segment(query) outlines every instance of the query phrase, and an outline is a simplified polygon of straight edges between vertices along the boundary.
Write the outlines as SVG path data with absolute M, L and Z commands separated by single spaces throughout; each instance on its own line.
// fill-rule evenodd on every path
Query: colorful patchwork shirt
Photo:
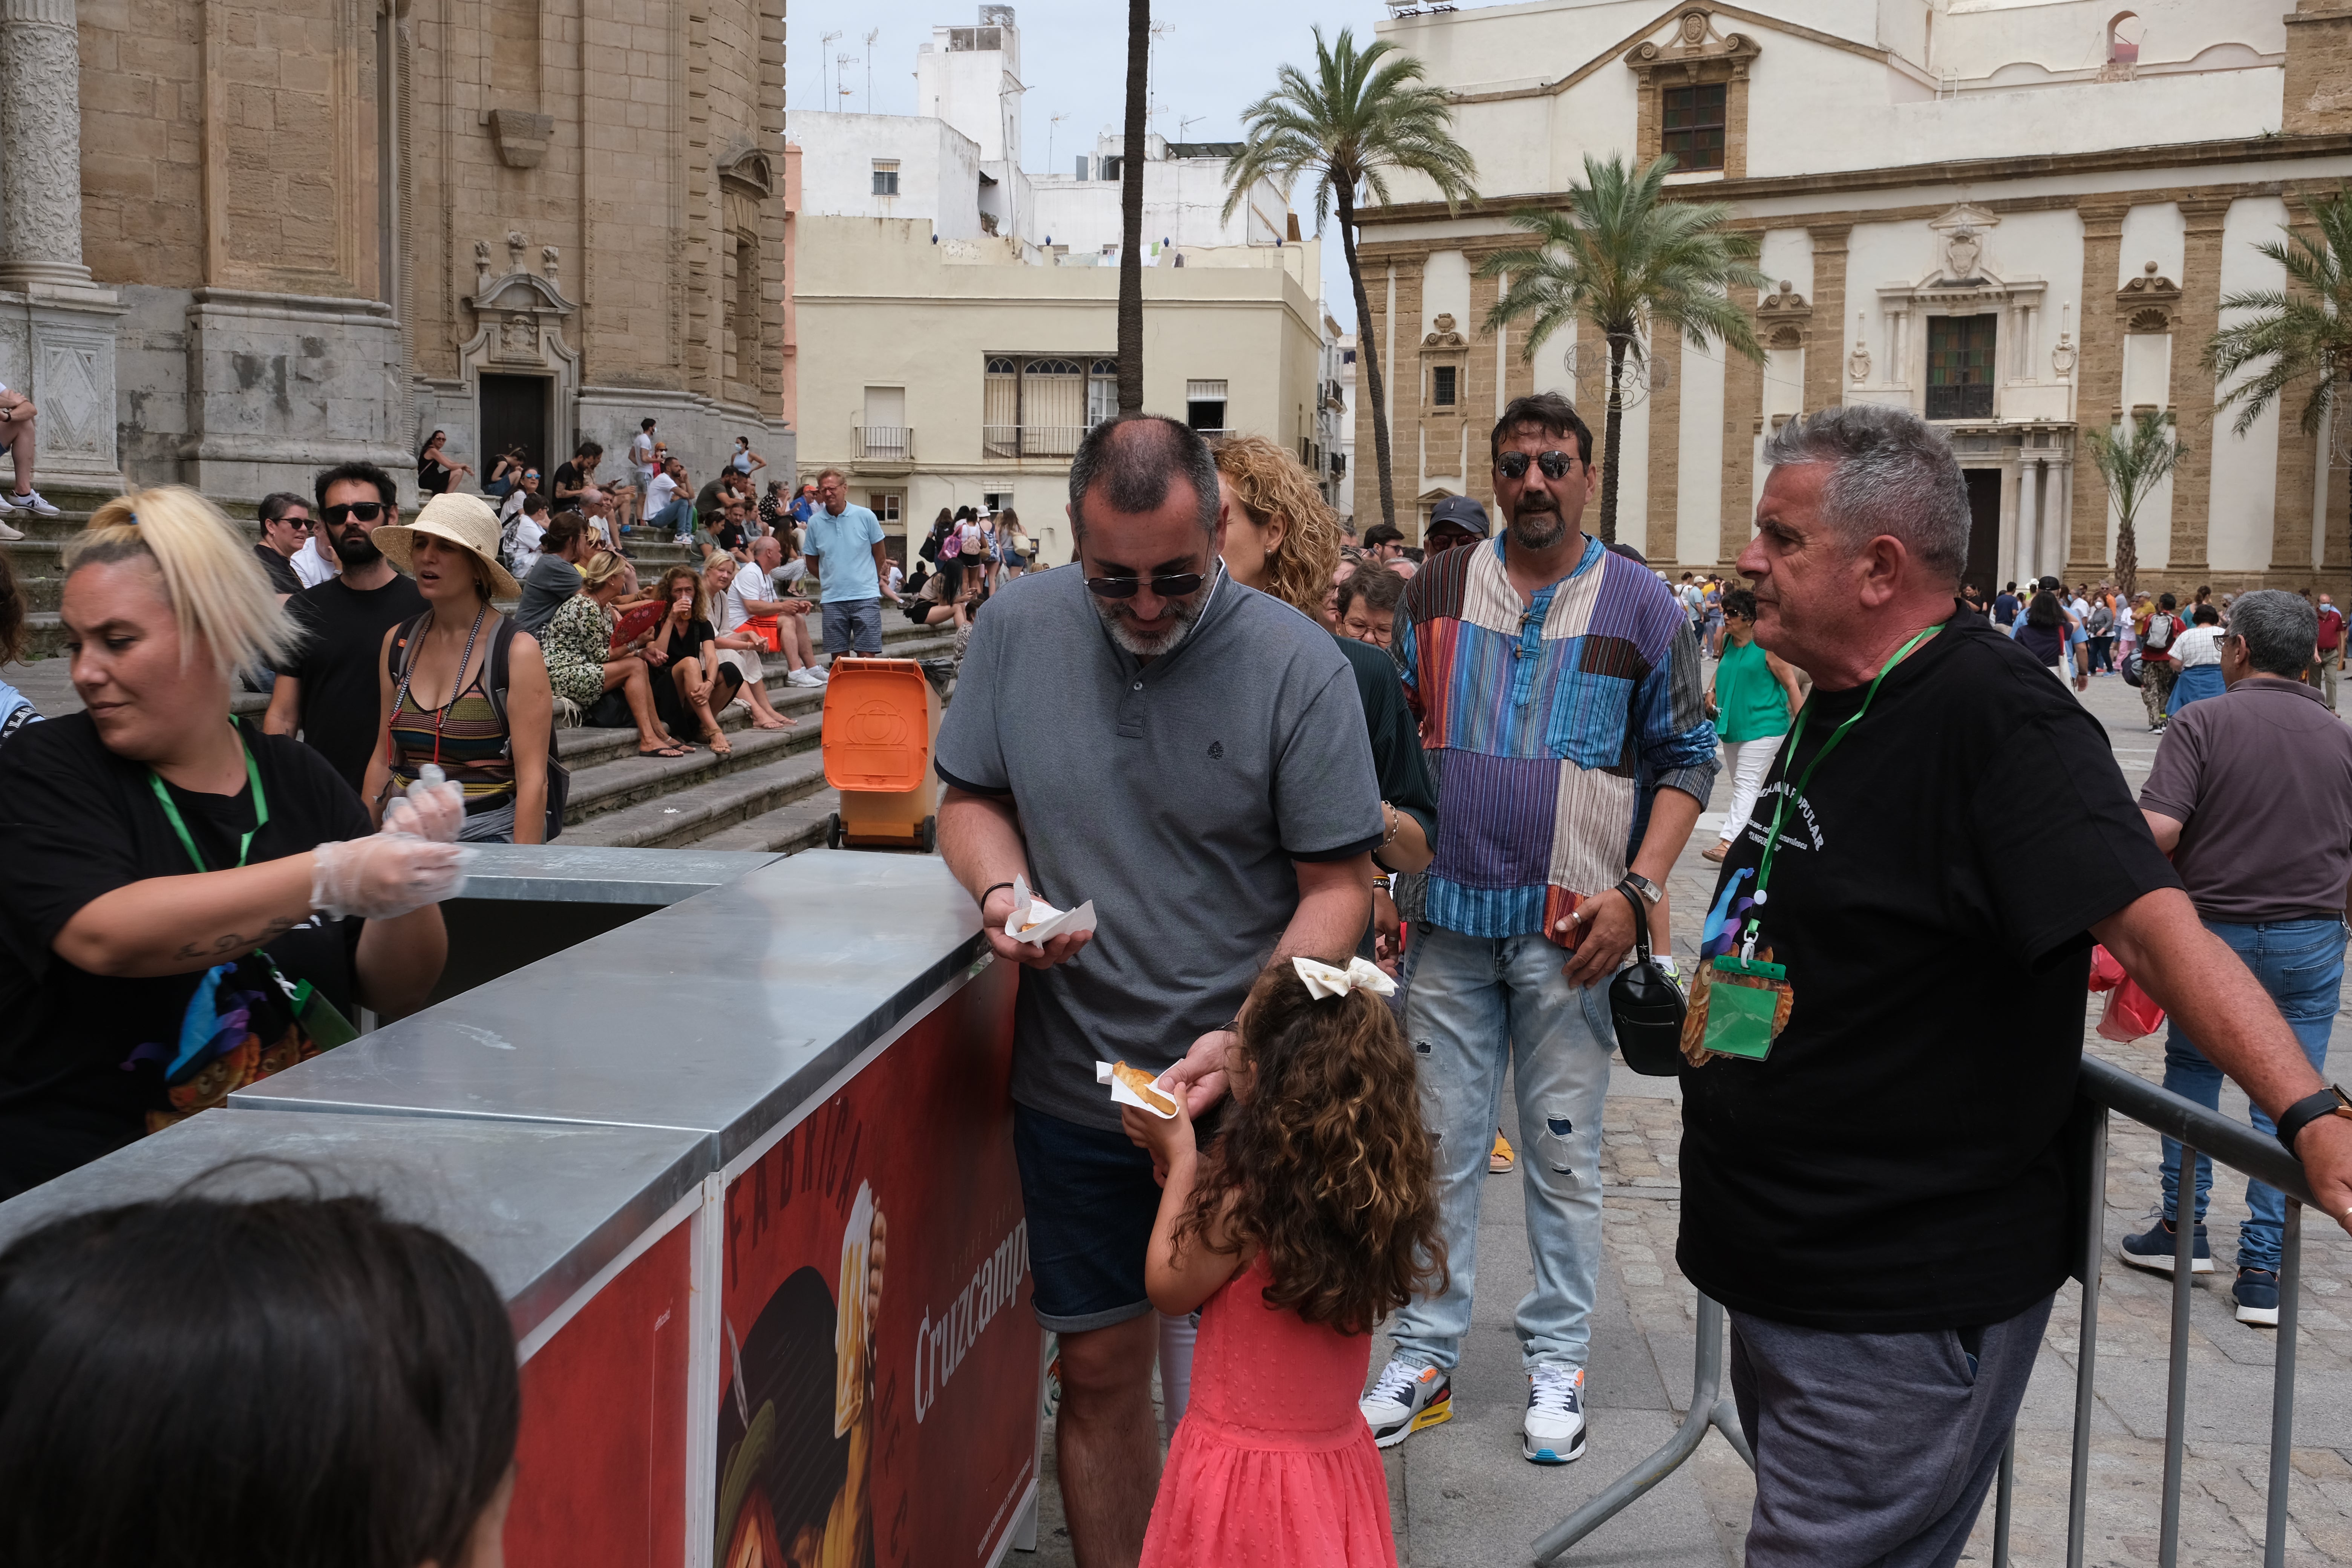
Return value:
M 1699 649 L 1682 608 L 1654 574 L 1590 537 L 1575 570 L 1523 602 L 1506 576 L 1504 541 L 1447 552 L 1424 565 L 1407 586 L 1395 651 L 1439 788 L 1438 837 L 1428 878 L 1426 917 L 1432 924 L 1479 938 L 1547 933 L 1583 900 L 1611 891 L 1624 876 L 1650 791 L 1672 786 L 1706 803 L 1717 768 L 1716 731 L 1704 713 Z

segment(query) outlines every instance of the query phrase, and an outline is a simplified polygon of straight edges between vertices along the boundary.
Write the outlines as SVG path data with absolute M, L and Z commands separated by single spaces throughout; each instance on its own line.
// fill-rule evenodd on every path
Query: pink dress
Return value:
M 1369 1367 L 1371 1339 L 1307 1323 L 1293 1311 L 1268 1310 L 1261 1298 L 1269 1277 L 1263 1254 L 1208 1301 L 1202 1314 L 1188 1409 L 1173 1437 L 1141 1557 L 1141 1568 L 1393 1568 L 1396 1558 L 1382 1461 L 1358 1404 Z

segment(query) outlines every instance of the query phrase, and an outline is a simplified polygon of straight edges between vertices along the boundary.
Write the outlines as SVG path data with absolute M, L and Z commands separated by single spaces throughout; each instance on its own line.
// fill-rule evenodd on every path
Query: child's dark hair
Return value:
M 1264 1249 L 1272 1278 L 1265 1303 L 1349 1333 L 1366 1333 L 1389 1311 L 1444 1287 L 1447 1276 L 1433 1180 L 1433 1149 L 1423 1120 L 1412 1053 L 1385 1001 L 1366 990 L 1318 1001 L 1285 958 L 1261 973 L 1244 1012 L 1243 1052 L 1254 1081 L 1248 1100 L 1233 1104 L 1202 1162 L 1198 1184 L 1173 1234 L 1180 1246 L 1231 1202 L 1234 1229 Z
M 500 1297 L 479 1266 L 443 1236 L 388 1218 L 373 1198 L 349 1196 L 238 1202 L 191 1197 L 136 1204 L 53 1221 L 0 1252 L 0 1562 L 119 1568 L 169 1563 L 194 1568 L 404 1568 L 463 1563 L 468 1538 L 512 1464 L 520 1409 L 515 1342 Z

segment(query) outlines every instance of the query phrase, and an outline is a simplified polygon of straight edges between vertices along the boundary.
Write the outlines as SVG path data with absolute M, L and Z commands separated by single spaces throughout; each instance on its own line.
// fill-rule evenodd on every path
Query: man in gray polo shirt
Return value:
M 978 900 L 994 952 L 1024 966 L 1017 1006 L 1013 1092 L 1037 1317 L 1060 1335 L 1059 1469 L 1074 1552 L 1082 1568 L 1136 1560 L 1160 1468 L 1150 1388 L 1157 1323 L 1142 1281 L 1145 1252 L 1160 1199 L 1149 1156 L 1128 1141 L 1092 1064 L 1118 1058 L 1156 1074 L 1178 1063 L 1196 1117 L 1222 1094 L 1225 1031 L 1266 962 L 1297 953 L 1345 963 L 1370 921 L 1370 851 L 1383 836 L 1379 793 L 1353 673 L 1329 636 L 1282 603 L 1235 584 L 1222 571 L 1217 469 L 1199 435 L 1171 420 L 1137 415 L 1095 427 L 1073 461 L 1069 508 L 1077 562 L 1006 584 L 980 616 L 938 744 L 940 851 Z M 1092 937 L 1057 937 L 1039 950 L 1003 933 L 1016 874 L 1059 908 L 1093 900 L 1099 924 Z
M 2302 679 L 2318 629 L 2314 606 L 2295 594 L 2265 589 L 2238 597 L 2220 652 L 2225 693 L 2183 708 L 2166 730 L 2138 805 L 2159 847 L 2168 852 L 2202 922 L 2237 953 L 2274 1001 L 2315 1068 L 2323 1069 L 2343 978 L 2347 894 L 2352 894 L 2352 731 Z M 2249 1217 L 2240 1229 L 2232 1294 L 2241 1322 L 2276 1326 L 2284 1195 L 2262 1182 L 2248 1182 Z M 2180 1144 L 2162 1140 L 2163 1217 L 2147 1231 L 2124 1238 L 2119 1254 L 2127 1264 L 2168 1274 L 2174 1267 Z M 2167 1032 L 2163 1086 L 2209 1108 L 2218 1106 L 2221 1074 L 2174 1020 Z M 2200 1154 L 2194 1178 L 2193 1272 L 2212 1268 L 2203 1220 L 2212 1175 L 2210 1161 Z M 2271 1117 L 2255 1105 L 2252 1124 L 2265 1133 L 2275 1131 Z

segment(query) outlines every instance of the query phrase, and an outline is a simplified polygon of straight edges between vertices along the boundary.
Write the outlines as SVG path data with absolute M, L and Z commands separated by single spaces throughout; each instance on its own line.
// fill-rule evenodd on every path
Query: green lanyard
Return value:
M 1803 795 L 1819 766 L 1867 712 L 1877 689 L 1891 671 L 1919 646 L 1944 629 L 1944 623 L 1938 623 L 1916 634 L 1895 654 L 1872 682 L 1861 707 L 1835 729 L 1790 789 L 1786 783 L 1777 802 L 1765 849 L 1759 860 L 1750 915 L 1741 939 L 1741 959 L 1750 960 L 1759 937 L 1759 916 L 1755 912 L 1767 903 L 1767 886 L 1777 851 L 1784 816 L 1790 797 Z M 1814 708 L 1810 702 L 1801 709 L 1789 738 L 1787 755 L 1791 764 L 1796 757 L 1805 725 Z
M 269 819 L 265 794 L 251 750 L 239 736 L 255 808 L 255 826 L 242 836 L 236 865 L 239 868 L 245 866 L 254 837 Z M 171 824 L 199 873 L 209 870 L 164 784 L 151 768 L 149 784 Z

